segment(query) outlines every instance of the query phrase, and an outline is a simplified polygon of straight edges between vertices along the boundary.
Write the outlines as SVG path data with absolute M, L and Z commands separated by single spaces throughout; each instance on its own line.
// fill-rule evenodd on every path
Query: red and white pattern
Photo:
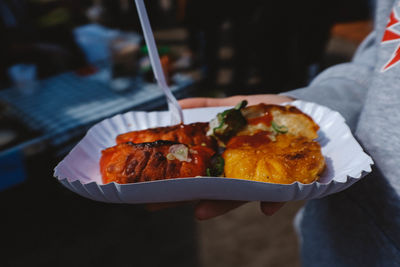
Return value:
M 381 43 L 383 44 L 385 43 L 400 42 L 400 33 L 399 31 L 395 29 L 395 27 L 400 25 L 400 20 L 396 13 L 394 9 L 393 9 L 390 15 L 388 24 L 387 25 Z M 400 46 L 399 44 L 394 52 L 393 52 L 391 57 L 386 64 L 382 67 L 381 72 L 383 72 L 393 67 L 399 63 L 400 61 Z

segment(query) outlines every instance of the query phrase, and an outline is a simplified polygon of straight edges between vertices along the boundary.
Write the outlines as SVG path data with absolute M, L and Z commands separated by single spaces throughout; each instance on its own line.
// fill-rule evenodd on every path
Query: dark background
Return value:
M 250 239 L 257 240 L 257 231 L 265 231 L 268 227 L 264 221 L 257 226 L 246 220 L 224 233 L 225 226 L 236 217 L 225 217 L 199 227 L 193 216 L 192 206 L 186 205 L 156 212 L 148 212 L 143 205 L 126 205 L 95 202 L 81 197 L 63 187 L 53 176 L 53 169 L 63 156 L 59 151 L 67 149 L 78 140 L 72 140 L 63 147 L 40 147 L 22 159 L 27 179 L 22 183 L 0 192 L 0 266 L 201 266 L 221 261 L 227 263 L 236 256 L 225 254 L 234 250 L 211 244 L 219 244 L 217 238 L 233 237 L 229 243 L 240 251 L 246 251 L 245 244 L 254 244 L 253 251 L 262 251 L 262 246 L 257 247 Z M 327 53 L 327 46 L 332 39 L 332 27 L 340 23 L 370 20 L 371 4 L 366 1 L 335 1 L 327 3 L 315 0 L 286 2 L 282 1 L 167 1 L 169 8 L 163 8 L 162 1 L 148 0 L 146 3 L 155 33 L 167 33 L 167 38 L 157 38 L 158 44 L 168 46 L 174 53 L 174 58 L 179 59 L 183 51 L 190 51 L 190 64 L 184 68 L 174 70 L 195 77 L 195 87 L 192 96 L 226 96 L 235 94 L 276 93 L 304 86 L 318 73 L 330 65 L 350 60 L 349 53 Z M 44 79 L 65 71 L 77 70 L 88 66 L 83 54 L 74 41 L 72 31 L 77 26 L 93 22 L 86 14 L 96 4 L 103 9 L 95 21 L 105 26 L 126 31 L 141 32 L 132 1 L 103 0 L 99 1 L 14 1 L 0 0 L 1 7 L 6 6 L 13 15 L 14 24 L 1 13 L 0 28 L 0 90 L 12 86 L 7 74 L 7 68 L 16 63 L 33 63 L 37 65 L 39 78 Z M 0 112 L 0 129 L 11 128 L 18 132 L 19 139 L 8 145 L 7 149 L 41 135 L 30 130 L 15 117 L 7 114 L 4 107 Z M 282 220 L 291 221 L 296 211 L 301 205 L 292 206 Z M 221 50 L 230 52 L 228 57 L 221 57 Z M 359 40 L 351 40 L 350 51 Z M 240 231 L 246 228 L 255 229 L 252 233 Z M 284 236 L 281 241 L 272 244 L 284 244 Z M 237 258 L 236 264 L 244 263 Z M 215 231 L 204 230 L 206 226 Z M 230 73 L 225 79 L 226 69 Z M 295 235 L 291 229 L 291 239 Z M 234 233 L 242 233 L 239 238 Z M 205 232 L 208 239 L 204 240 Z

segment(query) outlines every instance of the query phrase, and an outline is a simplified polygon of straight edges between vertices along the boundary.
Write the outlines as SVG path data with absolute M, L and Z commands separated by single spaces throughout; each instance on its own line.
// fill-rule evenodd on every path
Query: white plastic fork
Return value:
M 148 50 L 150 60 L 155 78 L 159 86 L 163 91 L 167 99 L 168 107 L 169 111 L 171 115 L 171 124 L 179 124 L 184 122 L 182 110 L 178 102 L 175 97 L 172 93 L 166 81 L 165 77 L 160 60 L 154 37 L 143 0 L 135 0 L 135 1 L 145 40 Z

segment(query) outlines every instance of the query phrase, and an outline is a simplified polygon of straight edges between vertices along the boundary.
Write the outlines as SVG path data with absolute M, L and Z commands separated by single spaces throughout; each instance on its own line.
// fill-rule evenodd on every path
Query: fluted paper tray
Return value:
M 141 203 L 164 202 L 203 199 L 238 200 L 249 201 L 286 201 L 318 198 L 344 190 L 359 180 L 371 170 L 372 160 L 362 149 L 351 133 L 342 116 L 337 112 L 316 104 L 302 101 L 296 101 L 291 103 L 313 118 L 320 127 L 318 142 L 322 145 L 322 152 L 327 162 L 327 167 L 319 181 L 310 184 L 294 183 L 287 185 L 258 182 L 246 180 L 215 177 L 205 177 L 173 179 L 122 185 L 115 183 L 103 184 L 99 170 L 99 161 L 102 149 L 115 145 L 115 137 L 119 134 L 135 130 L 168 125 L 170 118 L 168 112 L 130 112 L 107 119 L 93 126 L 86 135 L 56 167 L 54 175 L 64 186 L 84 197 L 102 202 L 123 203 Z M 201 108 L 184 110 L 185 123 L 208 121 L 227 107 L 219 108 Z

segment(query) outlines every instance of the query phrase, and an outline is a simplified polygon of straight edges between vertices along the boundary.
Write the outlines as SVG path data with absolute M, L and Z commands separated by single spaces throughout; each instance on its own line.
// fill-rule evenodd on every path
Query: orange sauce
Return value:
M 271 142 L 271 140 L 269 136 L 271 132 L 262 131 L 252 135 L 248 135 L 236 136 L 232 138 L 231 139 L 228 143 L 227 146 L 229 148 L 238 148 L 243 146 L 258 147 L 261 145 Z
M 272 115 L 269 113 L 265 113 L 263 116 L 252 118 L 247 119 L 248 124 L 252 125 L 256 125 L 260 123 L 262 123 L 266 125 L 266 126 L 270 126 L 272 121 Z

